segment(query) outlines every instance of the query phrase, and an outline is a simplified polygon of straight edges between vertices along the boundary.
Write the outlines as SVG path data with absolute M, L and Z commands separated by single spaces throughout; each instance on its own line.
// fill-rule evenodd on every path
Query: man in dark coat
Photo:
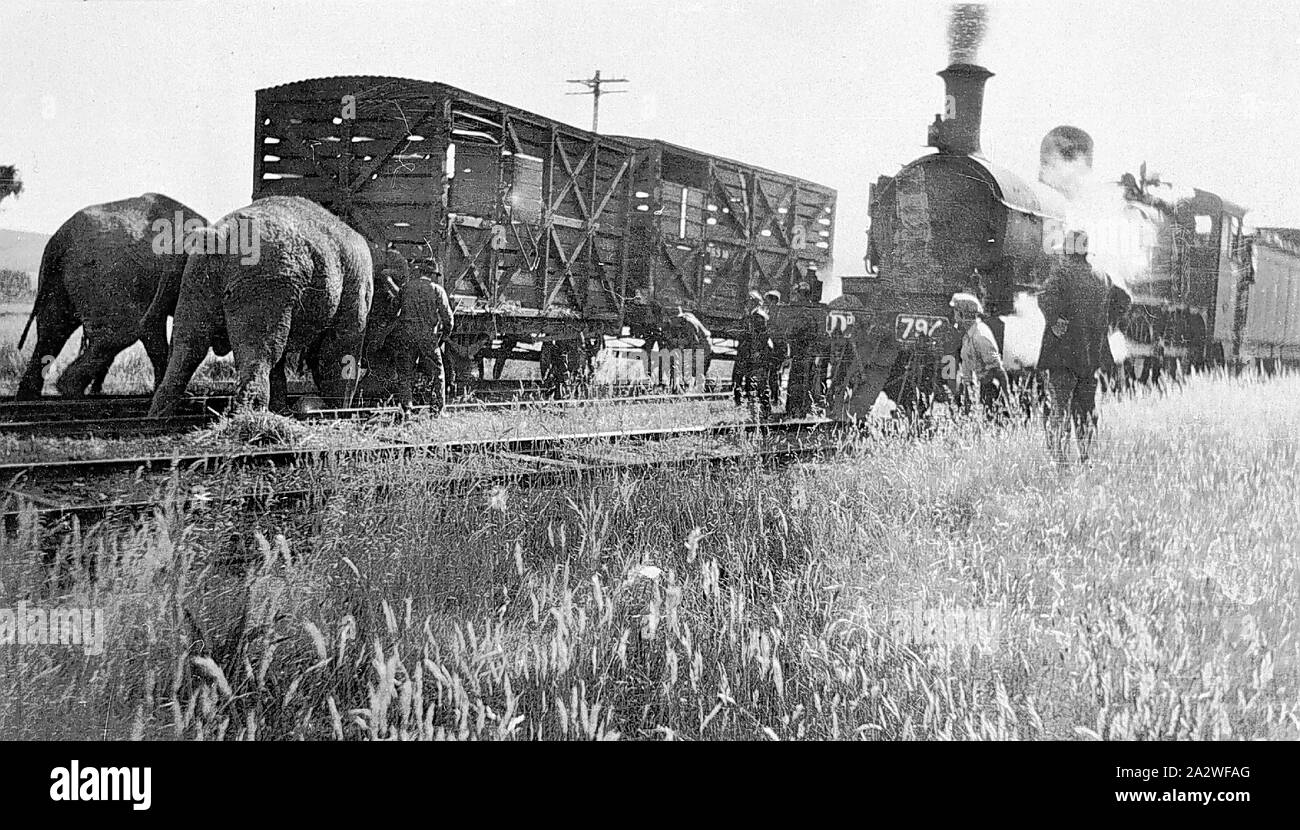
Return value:
M 1097 421 L 1095 406 L 1097 371 L 1114 365 L 1109 343 L 1109 321 L 1122 317 L 1131 301 L 1127 292 L 1115 285 L 1105 274 L 1094 271 L 1083 256 L 1071 255 L 1053 269 L 1037 300 L 1046 322 L 1037 368 L 1047 371 L 1050 400 L 1048 441 L 1055 460 L 1064 464 L 1068 455 L 1068 437 L 1072 421 L 1080 451 L 1080 461 L 1087 461 Z
M 1113 283 L 1107 275 L 1093 270 L 1087 259 L 1087 234 L 1081 230 L 1068 230 L 1063 247 L 1037 300 L 1046 322 L 1037 368 L 1047 371 L 1050 402 L 1048 429 L 1049 448 L 1058 464 L 1067 461 L 1068 437 L 1072 422 L 1080 450 L 1080 461 L 1087 462 L 1097 421 L 1095 406 L 1098 369 L 1110 369 L 1115 363 L 1109 347 L 1109 331 L 1127 312 L 1131 299 L 1125 289 Z M 1091 178 L 1094 146 L 1091 136 L 1080 128 L 1063 125 L 1052 129 L 1041 142 L 1039 180 L 1058 192 L 1071 205 L 1086 196 Z
M 440 413 L 445 405 L 446 384 L 441 349 L 442 341 L 452 329 L 454 320 L 448 296 L 444 288 L 424 273 L 416 272 L 401 289 L 401 309 L 396 327 L 390 339 L 396 339 L 396 365 L 398 384 L 397 402 L 404 409 L 410 409 L 418 360 L 418 371 L 427 378 L 428 391 L 434 411 Z
M 751 291 L 747 299 L 748 304 L 747 313 L 743 323 L 744 328 L 737 340 L 736 355 L 733 365 L 732 379 L 733 387 L 733 398 L 737 406 L 748 400 L 751 394 L 750 384 L 752 340 L 750 317 L 762 307 L 763 299 L 757 292 Z
M 711 332 L 693 313 L 686 311 L 683 305 L 679 303 L 674 306 L 674 313 L 666 318 L 662 326 L 669 355 L 670 390 L 675 393 L 687 386 L 698 386 L 703 390 L 712 354 Z
M 759 296 L 756 303 L 745 317 L 746 326 L 745 337 L 748 341 L 747 366 L 745 377 L 746 395 L 752 410 L 756 402 L 759 417 L 765 420 L 771 417 L 772 400 L 770 382 L 771 366 L 776 350 L 771 333 L 771 314 L 763 297 Z
M 769 407 L 779 405 L 780 400 L 784 365 L 789 355 L 789 346 L 782 328 L 783 322 L 778 320 L 778 315 L 788 311 L 782 305 L 782 296 L 778 290 L 768 290 L 763 297 L 763 306 L 768 314 L 767 332 L 770 349 L 762 379 L 767 384 Z
M 817 337 L 817 324 L 821 319 L 811 298 L 811 285 L 805 281 L 796 285 L 790 309 L 791 320 L 787 326 L 790 357 L 790 367 L 785 412 L 787 417 L 806 417 L 818 401 L 813 376 L 814 355 Z

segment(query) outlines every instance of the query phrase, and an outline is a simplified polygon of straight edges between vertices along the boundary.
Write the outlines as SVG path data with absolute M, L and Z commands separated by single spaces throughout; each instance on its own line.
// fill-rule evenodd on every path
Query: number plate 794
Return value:
M 927 337 L 932 338 L 949 323 L 946 317 L 939 316 L 908 314 L 898 314 L 896 318 L 895 334 L 898 341 L 903 343 L 915 341 Z

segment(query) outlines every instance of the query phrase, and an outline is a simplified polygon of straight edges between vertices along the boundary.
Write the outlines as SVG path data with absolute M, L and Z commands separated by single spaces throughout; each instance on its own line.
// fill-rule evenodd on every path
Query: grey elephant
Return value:
M 79 326 L 84 328 L 81 352 L 55 384 L 61 396 L 81 397 L 89 386 L 98 391 L 116 355 L 141 339 L 154 369 L 155 384 L 163 377 L 168 361 L 166 317 L 140 323 L 159 286 L 178 281 L 187 261 L 180 242 L 185 233 L 207 225 L 206 219 L 187 206 L 162 194 L 149 194 L 84 208 L 65 221 L 46 244 L 40 266 L 38 289 L 33 308 L 18 344 L 21 350 L 33 321 L 37 327 L 37 344 L 16 391 L 19 400 L 40 397 L 47 369 Z
M 333 405 L 350 406 L 355 391 L 364 332 L 373 290 L 371 256 L 365 238 L 318 204 L 304 198 L 273 196 L 234 211 L 203 231 L 206 240 L 190 254 L 181 280 L 174 317 L 170 358 L 164 378 L 155 391 L 149 414 L 154 418 L 172 415 L 193 374 L 213 344 L 227 338 L 234 353 L 239 377 L 232 409 L 287 409 L 285 358 L 288 353 L 305 353 L 320 395 Z

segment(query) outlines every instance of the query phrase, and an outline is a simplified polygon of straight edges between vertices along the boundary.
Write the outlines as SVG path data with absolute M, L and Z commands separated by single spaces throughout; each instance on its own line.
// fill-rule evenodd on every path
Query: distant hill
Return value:
M 11 269 L 34 274 L 38 273 L 43 250 L 51 235 L 32 232 L 0 229 L 0 270 Z

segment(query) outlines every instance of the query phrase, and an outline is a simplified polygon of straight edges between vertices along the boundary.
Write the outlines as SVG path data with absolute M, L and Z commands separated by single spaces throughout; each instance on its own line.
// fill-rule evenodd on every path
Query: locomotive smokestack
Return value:
M 964 3 L 951 6 L 947 33 L 950 65 L 938 74 L 944 79 L 946 90 L 944 114 L 932 123 L 928 143 L 942 152 L 961 154 L 977 154 L 981 153 L 980 134 L 984 85 L 992 73 L 976 63 L 978 52 L 987 30 L 987 7 L 977 3 Z
M 981 66 L 965 63 L 955 63 L 937 74 L 944 79 L 946 91 L 944 115 L 936 120 L 932 126 L 929 145 L 938 148 L 941 152 L 959 154 L 981 154 L 980 135 L 985 82 L 995 74 Z

